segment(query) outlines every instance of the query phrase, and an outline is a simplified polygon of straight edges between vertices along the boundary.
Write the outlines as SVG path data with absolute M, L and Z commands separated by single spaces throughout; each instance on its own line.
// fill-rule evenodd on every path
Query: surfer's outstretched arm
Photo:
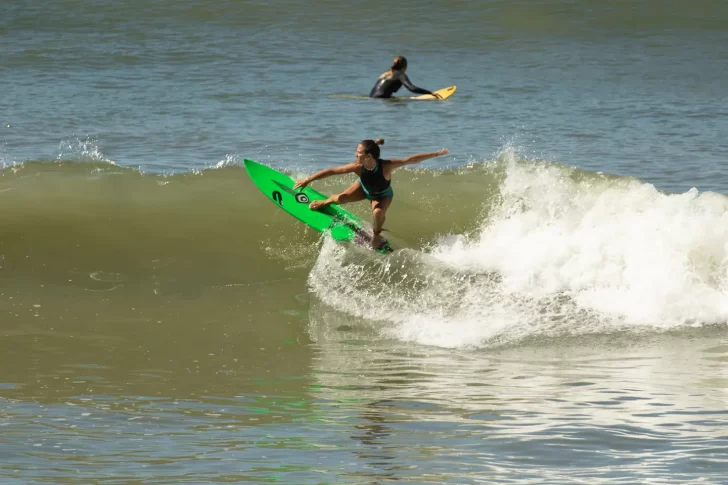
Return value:
M 392 169 L 400 167 L 406 165 L 419 163 L 426 160 L 450 153 L 448 149 L 442 149 L 435 152 L 424 153 L 412 155 L 403 159 L 390 159 L 390 164 L 389 164 Z
M 424 95 L 428 94 L 433 95 L 439 98 L 440 96 L 430 91 L 416 86 L 410 81 L 408 77 L 404 72 L 400 72 L 397 78 L 402 84 L 406 88 L 410 91 L 417 94 L 424 94 Z
M 340 166 L 322 170 L 304 179 L 300 179 L 295 182 L 293 189 L 303 188 L 310 184 L 313 181 L 329 177 L 333 175 L 338 175 L 355 172 L 359 165 L 358 163 L 354 162 Z

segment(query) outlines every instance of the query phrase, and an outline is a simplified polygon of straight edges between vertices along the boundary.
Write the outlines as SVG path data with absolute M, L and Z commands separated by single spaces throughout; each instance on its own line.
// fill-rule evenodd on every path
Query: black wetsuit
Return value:
M 359 181 L 363 189 L 368 200 L 378 200 L 386 197 L 393 198 L 393 191 L 391 187 L 391 181 L 386 179 L 384 175 L 383 165 L 390 163 L 388 160 L 377 159 L 375 167 L 370 170 L 362 166 L 361 173 L 359 177 Z
M 414 93 L 421 94 L 431 94 L 433 92 L 414 86 L 404 72 L 398 70 L 396 71 L 388 71 L 384 73 L 379 77 L 371 91 L 368 97 L 377 98 L 389 98 L 404 85 L 409 90 Z

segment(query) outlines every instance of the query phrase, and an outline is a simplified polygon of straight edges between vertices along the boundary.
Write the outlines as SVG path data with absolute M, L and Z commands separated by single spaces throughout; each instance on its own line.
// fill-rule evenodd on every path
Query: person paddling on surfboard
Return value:
M 314 181 L 336 175 L 351 173 L 357 174 L 359 178 L 347 189 L 324 200 L 313 201 L 309 206 L 311 210 L 319 210 L 333 203 L 339 205 L 366 199 L 370 201 L 374 220 L 373 225 L 372 247 L 377 250 L 384 242 L 381 235 L 386 213 L 393 199 L 393 191 L 391 185 L 392 170 L 405 165 L 414 164 L 449 153 L 446 148 L 439 151 L 412 155 L 403 159 L 394 159 L 384 160 L 380 158 L 380 150 L 379 146 L 384 144 L 382 137 L 375 140 L 364 140 L 359 143 L 356 152 L 356 161 L 345 165 L 322 170 L 304 179 L 296 180 L 293 189 L 304 188 Z
M 389 98 L 404 85 L 409 91 L 419 94 L 432 95 L 439 99 L 440 95 L 413 85 L 405 73 L 407 69 L 407 60 L 402 56 L 396 56 L 389 71 L 384 72 L 377 80 L 369 95 L 372 98 Z

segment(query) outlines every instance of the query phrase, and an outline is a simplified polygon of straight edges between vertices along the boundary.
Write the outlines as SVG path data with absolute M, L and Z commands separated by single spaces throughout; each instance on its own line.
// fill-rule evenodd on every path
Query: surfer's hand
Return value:
M 293 189 L 304 188 L 309 184 L 309 183 L 308 179 L 298 179 L 294 184 Z
M 316 210 L 325 205 L 325 201 L 321 200 L 317 200 L 315 201 L 314 201 L 309 204 L 309 208 L 312 210 Z
M 442 96 L 440 94 L 433 92 L 432 94 L 435 98 L 440 99 L 442 99 Z
M 436 156 L 440 156 L 445 155 L 449 153 L 449 150 L 444 148 L 436 152 Z

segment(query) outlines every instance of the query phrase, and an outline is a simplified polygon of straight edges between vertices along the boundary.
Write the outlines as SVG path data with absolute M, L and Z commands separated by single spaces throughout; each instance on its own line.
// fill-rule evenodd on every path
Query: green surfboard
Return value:
M 326 196 L 309 187 L 293 190 L 294 181 L 286 175 L 276 170 L 249 159 L 244 159 L 244 165 L 252 181 L 262 192 L 280 208 L 310 227 L 320 232 L 329 231 L 332 238 L 338 241 L 351 242 L 370 248 L 371 235 L 367 230 L 365 224 L 356 216 L 344 210 L 340 206 L 332 204 L 320 210 L 313 210 L 309 209 L 310 202 L 316 200 L 326 200 Z M 389 242 L 385 241 L 384 245 L 375 251 L 382 253 L 388 253 L 393 251 Z

